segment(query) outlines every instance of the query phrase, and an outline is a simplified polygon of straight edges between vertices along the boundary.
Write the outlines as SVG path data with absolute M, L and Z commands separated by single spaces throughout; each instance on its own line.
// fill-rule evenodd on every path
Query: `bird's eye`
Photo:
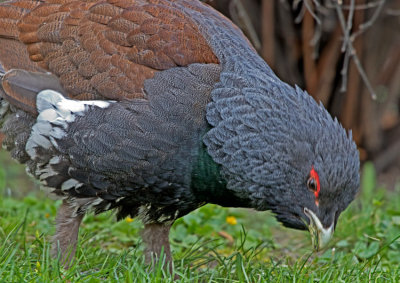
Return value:
M 316 199 L 316 203 L 318 203 L 318 201 L 320 189 L 319 177 L 318 174 L 314 168 L 314 166 L 312 166 L 309 177 L 307 181 L 307 185 L 308 189 L 312 191 L 314 194 Z
M 317 182 L 314 177 L 310 177 L 307 182 L 307 185 L 308 189 L 314 192 L 317 191 L 318 187 L 317 189 Z

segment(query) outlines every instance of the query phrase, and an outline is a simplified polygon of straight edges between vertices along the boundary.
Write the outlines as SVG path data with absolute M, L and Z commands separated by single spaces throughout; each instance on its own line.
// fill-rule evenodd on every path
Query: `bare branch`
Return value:
M 339 21 L 343 32 L 345 36 L 344 41 L 347 47 L 346 54 L 348 53 L 349 55 L 353 60 L 362 79 L 364 83 L 371 95 L 372 99 L 376 100 L 376 94 L 364 70 L 353 46 L 352 42 L 348 36 L 346 38 L 346 32 L 348 32 L 345 21 L 344 15 L 342 10 L 340 6 L 337 2 L 334 2 Z M 342 79 L 344 74 L 348 73 L 344 71 L 343 70 L 347 70 L 347 66 L 346 65 L 346 69 L 342 69 Z M 343 83 L 342 86 L 341 90 L 343 90 Z M 346 85 L 347 87 L 347 81 L 346 83 L 345 87 Z
M 296 20 L 294 20 L 296 24 L 299 24 L 302 20 L 304 17 L 305 12 L 306 10 L 304 5 L 303 4 L 299 13 L 295 19 Z M 294 2 L 293 5 L 293 9 L 296 9 L 298 5 L 298 4 Z
M 370 20 L 360 25 L 358 31 L 352 34 L 351 39 L 353 42 L 355 39 L 355 38 L 364 32 L 374 24 L 382 10 L 386 0 L 382 0 L 376 10 L 375 10 L 373 15 Z
M 364 4 L 355 5 L 354 8 L 355 10 L 364 10 L 374 8 L 380 5 L 381 1 L 382 2 L 386 0 L 378 0 L 380 1 L 366 3 Z M 350 7 L 352 6 L 351 5 L 341 5 L 342 10 L 347 10 L 354 9 Z M 329 2 L 325 5 L 329 8 L 335 8 L 335 6 L 332 6 Z
M 309 3 L 309 0 L 303 0 L 304 5 L 308 12 L 309 12 L 316 22 L 317 23 L 314 35 L 311 41 L 311 44 L 315 46 L 318 43 L 322 33 L 322 23 L 320 18 L 316 15 L 312 6 L 313 5 Z M 314 54 L 314 56 L 315 58 L 317 54 Z M 313 1 L 316 2 L 319 4 L 317 1 Z
M 353 8 L 349 10 L 349 14 L 347 19 L 347 23 L 344 35 L 344 38 L 342 46 L 342 52 L 344 52 L 348 41 L 350 40 L 350 34 L 352 29 L 352 25 L 354 14 L 354 10 L 355 0 L 350 0 L 350 6 Z
M 350 56 L 350 52 L 349 49 L 346 49 L 346 52 L 345 52 L 343 65 L 340 73 L 342 78 L 342 84 L 340 90 L 341 92 L 345 92 L 347 88 L 348 70 Z

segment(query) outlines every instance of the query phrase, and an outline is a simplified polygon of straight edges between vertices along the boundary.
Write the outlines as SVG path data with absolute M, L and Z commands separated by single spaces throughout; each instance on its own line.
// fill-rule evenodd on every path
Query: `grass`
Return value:
M 0 161 L 4 166 L 0 170 L 0 282 L 172 282 L 175 275 L 179 276 L 178 282 L 398 282 L 400 275 L 400 186 L 394 191 L 388 191 L 376 184 L 373 167 L 369 164 L 364 165 L 362 180 L 362 192 L 340 218 L 334 239 L 327 249 L 318 253 L 311 252 L 311 241 L 307 232 L 291 230 L 281 227 L 269 212 L 260 213 L 242 209 L 227 209 L 211 205 L 207 205 L 179 220 L 175 223 L 170 236 L 175 260 L 174 274 L 167 274 L 161 266 L 156 266 L 152 273 L 143 262 L 143 248 L 139 235 L 142 224 L 129 218 L 115 223 L 113 214 L 87 215 L 82 225 L 76 260 L 70 269 L 65 270 L 49 254 L 49 240 L 54 231 L 54 219 L 59 202 L 51 201 L 39 191 L 36 184 L 26 180 L 21 173 L 21 167 L 8 161 L 0 154 Z M 19 186 L 27 186 L 34 189 L 19 190 Z

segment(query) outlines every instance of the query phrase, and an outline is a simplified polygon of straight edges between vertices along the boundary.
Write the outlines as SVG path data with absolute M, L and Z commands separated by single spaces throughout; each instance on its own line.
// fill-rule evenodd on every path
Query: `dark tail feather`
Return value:
M 8 103 L 4 100 L 5 96 L 5 92 L 3 88 L 1 82 L 0 84 L 0 124 L 3 117 L 8 108 Z M 5 71 L 2 65 L 0 63 L 0 82 L 2 81 L 5 75 Z M 2 138 L 0 135 L 0 146 Z
M 4 89 L 3 90 L 1 83 L 0 86 L 0 126 L 2 123 L 3 117 L 7 111 L 8 107 L 8 103 L 5 102 L 4 98 L 5 94 Z M 0 63 L 0 82 L 1 82 L 5 74 L 5 71 L 2 65 Z M 0 130 L 0 148 L 2 144 L 5 137 L 3 133 Z
M 5 95 L 4 90 L 1 84 L 0 85 L 0 109 L 1 107 L 1 102 Z M 0 63 L 0 81 L 2 81 L 5 74 L 5 72 Z
M 39 92 L 46 89 L 51 89 L 66 95 L 57 77 L 49 73 L 45 73 L 29 72 L 24 70 L 16 69 L 6 72 L 2 79 L 2 96 L 11 104 L 17 108 L 36 116 L 37 115 L 36 102 L 36 97 Z
M 3 99 L 4 91 L 1 86 L 0 84 L 0 122 L 2 119 L 3 114 L 2 112 L 2 108 L 4 108 L 3 106 L 4 102 Z M 4 134 L 0 132 L 0 145 L 1 147 L 2 142 L 4 138 Z M 0 70 L 0 81 L 2 77 L 2 75 L 5 73 L 1 73 L 1 68 Z M 1 64 L 0 66 L 1 67 Z

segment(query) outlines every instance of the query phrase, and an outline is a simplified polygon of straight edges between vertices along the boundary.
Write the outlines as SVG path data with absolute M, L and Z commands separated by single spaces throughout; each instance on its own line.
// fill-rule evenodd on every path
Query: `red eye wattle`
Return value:
M 307 185 L 309 189 L 313 191 L 316 198 L 317 199 L 318 199 L 320 190 L 320 185 L 318 173 L 315 170 L 313 166 L 312 165 L 312 169 L 310 171 L 310 176 L 307 182 Z

